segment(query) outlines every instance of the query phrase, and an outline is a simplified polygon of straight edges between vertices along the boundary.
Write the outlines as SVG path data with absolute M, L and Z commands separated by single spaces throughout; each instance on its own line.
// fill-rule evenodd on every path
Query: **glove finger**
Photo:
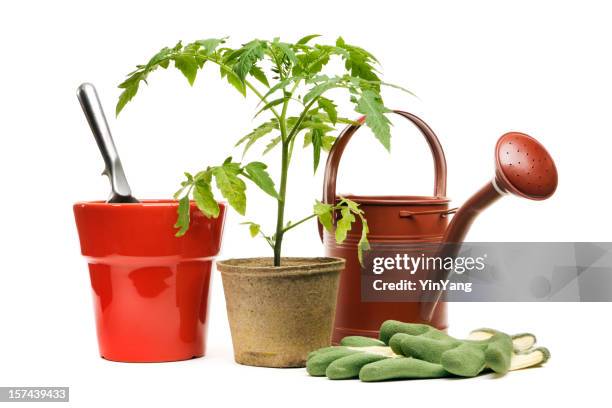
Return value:
M 537 340 L 535 335 L 531 333 L 522 333 L 516 334 L 511 336 L 513 344 L 514 351 L 519 352 L 525 351 L 530 349 L 535 346 Z
M 399 357 L 382 360 L 363 366 L 359 374 L 360 381 L 370 382 L 390 380 L 409 379 L 439 378 L 449 376 L 449 373 L 440 365 L 413 358 Z
M 422 324 L 404 323 L 399 321 L 393 320 L 387 320 L 381 325 L 380 330 L 379 339 L 385 343 L 385 344 L 389 344 L 391 337 L 397 333 L 403 333 L 413 335 L 420 335 L 432 329 L 429 325 Z
M 459 346 L 444 352 L 441 357 L 441 363 L 444 369 L 455 375 L 465 377 L 473 377 L 479 374 L 485 367 L 485 352 L 479 347 L 468 344 L 463 344 Z
M 391 358 L 385 355 L 368 353 L 357 353 L 343 357 L 332 362 L 327 368 L 325 373 L 328 378 L 334 380 L 357 378 L 362 367 L 367 364 L 381 360 Z
M 441 356 L 446 351 L 458 346 L 460 342 L 456 340 L 441 340 L 420 336 L 412 336 L 407 334 L 399 333 L 392 337 L 389 343 L 390 347 L 396 354 L 400 354 L 407 357 L 413 357 L 422 360 L 434 363 L 440 363 Z
M 330 347 L 325 347 L 315 350 L 311 352 L 307 355 L 307 360 L 310 359 L 316 355 L 322 354 L 336 350 L 340 348 L 342 346 L 328 346 Z
M 362 353 L 361 351 L 357 351 L 346 347 L 337 347 L 334 349 L 316 354 L 307 360 L 306 364 L 307 372 L 312 376 L 324 376 L 327 368 L 332 362 L 340 358 L 356 353 Z
M 386 344 L 380 340 L 368 337 L 360 336 L 347 336 L 342 339 L 340 343 L 341 346 L 358 347 L 384 346 L 386 346 Z

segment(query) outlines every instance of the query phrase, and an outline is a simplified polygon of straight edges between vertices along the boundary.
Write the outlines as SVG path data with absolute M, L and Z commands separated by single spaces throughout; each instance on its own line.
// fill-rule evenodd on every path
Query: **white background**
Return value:
M 610 304 L 453 304 L 450 308 L 450 333 L 461 336 L 476 327 L 490 326 L 510 332 L 533 331 L 553 355 L 546 367 L 513 373 L 501 379 L 443 380 L 365 384 L 356 381 L 338 382 L 308 377 L 303 369 L 285 370 L 245 367 L 234 364 L 220 278 L 213 278 L 207 357 L 185 362 L 147 365 L 111 363 L 98 358 L 86 262 L 80 257 L 71 204 L 76 201 L 107 198 L 108 181 L 99 175 L 103 164 L 74 94 L 79 82 L 90 81 L 97 85 L 135 195 L 141 198 L 168 198 L 176 188 L 183 172 L 223 160 L 231 151 L 235 140 L 251 129 L 256 100 L 243 98 L 218 80 L 216 70 L 205 70 L 192 89 L 177 71 L 157 72 L 117 120 L 111 115 L 119 92 L 116 86 L 134 65 L 146 62 L 160 47 L 184 41 L 230 34 L 235 45 L 255 37 L 296 40 L 304 34 L 321 33 L 329 43 L 339 35 L 374 52 L 382 63 L 384 79 L 413 89 L 419 100 L 393 90 L 385 93 L 387 105 L 420 114 L 437 133 L 445 149 L 449 168 L 448 193 L 458 205 L 492 176 L 494 142 L 504 131 L 520 130 L 538 137 L 556 159 L 560 175 L 559 189 L 551 200 L 536 203 L 508 196 L 479 217 L 468 238 L 474 241 L 610 241 L 610 175 L 612 68 L 610 11 L 603 2 L 401 2 L 389 1 L 228 2 L 20 1 L 0 5 L 1 74 L 0 79 L 0 108 L 2 253 L 0 293 L 0 386 L 69 385 L 74 406 L 238 406 L 380 405 L 449 404 L 464 406 L 600 402 L 609 393 Z M 366 133 L 352 142 L 340 172 L 340 192 L 387 194 L 431 194 L 431 161 L 420 135 L 406 123 L 395 121 L 391 156 Z M 290 176 L 288 212 L 293 220 L 306 214 L 321 189 L 321 172 L 312 178 L 310 151 L 299 152 Z M 266 244 L 249 238 L 235 211 L 227 218 L 222 257 L 269 255 Z M 312 223 L 287 236 L 286 255 L 316 256 L 324 252 Z M 273 216 L 272 201 L 252 188 L 247 215 L 271 229 Z

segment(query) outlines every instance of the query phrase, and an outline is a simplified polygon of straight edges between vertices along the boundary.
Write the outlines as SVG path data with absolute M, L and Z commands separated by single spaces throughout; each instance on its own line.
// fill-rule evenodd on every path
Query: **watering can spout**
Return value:
M 543 200 L 549 198 L 555 192 L 558 181 L 558 175 L 553 159 L 544 147 L 535 139 L 523 133 L 515 132 L 505 133 L 498 141 L 495 150 L 495 159 L 496 169 L 494 179 L 483 187 L 476 193 L 459 209 L 445 232 L 443 243 L 459 243 L 463 241 L 475 218 L 486 208 L 503 196 L 510 193 L 525 198 L 536 200 Z
M 474 221 L 479 214 L 502 196 L 499 191 L 495 188 L 495 180 L 483 187 L 466 201 L 457 211 L 445 232 L 442 242 L 452 244 L 463 242 L 463 241 Z M 455 245 L 450 247 L 456 248 Z
M 476 217 L 485 209 L 506 194 L 513 194 L 517 196 L 533 200 L 545 200 L 554 194 L 558 183 L 558 174 L 553 159 L 544 147 L 535 139 L 523 133 L 515 132 L 505 133 L 498 141 L 495 150 L 495 159 L 496 169 L 494 179 L 483 187 L 464 203 L 456 213 L 445 232 L 438 256 L 442 258 L 455 257 L 460 249 L 463 241 Z M 422 316 L 426 321 L 430 321 L 442 295 L 441 291 L 436 294 L 435 302 L 423 302 Z M 434 271 L 434 280 L 445 279 L 449 275 L 446 270 Z

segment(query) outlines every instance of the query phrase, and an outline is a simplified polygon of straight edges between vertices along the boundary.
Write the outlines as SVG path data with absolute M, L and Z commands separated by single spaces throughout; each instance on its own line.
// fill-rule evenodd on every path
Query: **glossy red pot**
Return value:
M 219 218 L 207 218 L 191 203 L 191 227 L 183 237 L 177 238 L 173 226 L 176 220 L 178 202 L 169 200 L 146 200 L 140 203 L 112 204 L 101 202 L 80 202 L 73 206 L 83 256 L 87 259 L 93 292 L 99 348 L 102 357 L 109 360 L 127 362 L 157 362 L 183 360 L 203 356 L 205 351 L 209 293 L 212 263 L 220 249 L 226 206 L 222 204 Z

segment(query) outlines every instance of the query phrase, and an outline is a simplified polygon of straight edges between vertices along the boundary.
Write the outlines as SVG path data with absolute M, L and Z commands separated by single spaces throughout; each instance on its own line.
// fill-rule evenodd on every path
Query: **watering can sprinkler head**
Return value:
M 504 195 L 511 194 L 533 200 L 545 200 L 554 194 L 558 183 L 558 174 L 553 159 L 547 151 L 537 140 L 526 134 L 518 132 L 509 132 L 500 137 L 495 147 L 495 163 L 496 167 L 494 179 L 483 187 L 461 206 L 446 230 L 438 255 L 443 258 L 456 256 L 460 249 L 460 244 L 464 239 L 475 218 L 485 209 Z M 442 295 L 441 291 L 436 294 L 433 302 L 423 302 L 422 316 L 425 321 L 431 321 L 436 307 Z M 448 272 L 444 270 L 434 272 L 433 280 L 446 279 Z
M 510 132 L 505 134 L 498 140 L 495 151 L 496 172 L 493 184 L 500 192 L 509 193 L 525 198 L 536 200 L 543 200 L 552 196 L 556 189 L 558 182 L 558 175 L 553 159 L 543 146 L 535 139 L 523 133 L 515 132 Z
M 448 243 L 459 243 L 463 241 L 473 221 L 479 213 L 505 194 L 512 194 L 533 200 L 543 200 L 549 198 L 555 192 L 558 181 L 558 175 L 553 159 L 544 147 L 535 139 L 523 133 L 515 132 L 509 132 L 500 137 L 495 147 L 495 177 L 468 200 L 457 212 L 446 231 L 443 242 Z

